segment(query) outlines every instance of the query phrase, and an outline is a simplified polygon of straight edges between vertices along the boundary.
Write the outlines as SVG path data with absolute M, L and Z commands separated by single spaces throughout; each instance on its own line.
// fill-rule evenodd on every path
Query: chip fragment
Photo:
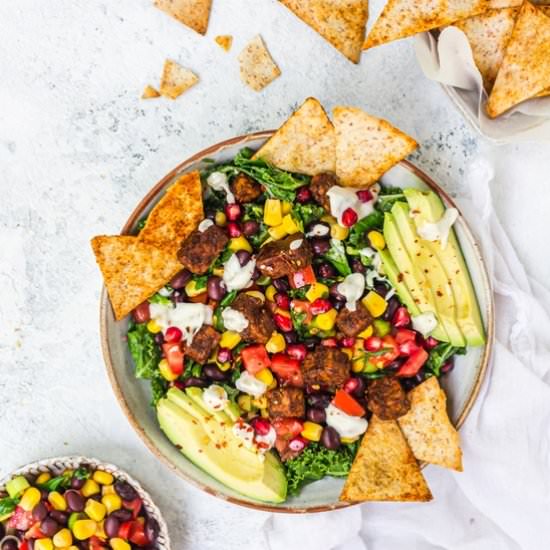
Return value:
M 141 99 L 150 99 L 157 98 L 161 95 L 157 89 L 150 85 L 146 85 L 142 93 Z
M 231 49 L 233 41 L 233 37 L 230 35 L 219 35 L 215 37 L 215 41 L 223 50 L 227 52 Z
M 248 43 L 238 56 L 241 80 L 249 87 L 255 91 L 259 92 L 274 80 L 281 75 L 281 71 L 271 56 L 265 44 L 260 35 L 257 35 Z
M 204 35 L 207 30 L 212 0 L 155 0 L 155 6 L 182 23 L 199 33 Z
M 171 99 L 175 99 L 197 83 L 200 79 L 190 70 L 183 67 L 171 60 L 166 60 L 164 66 L 160 86 L 160 94 Z

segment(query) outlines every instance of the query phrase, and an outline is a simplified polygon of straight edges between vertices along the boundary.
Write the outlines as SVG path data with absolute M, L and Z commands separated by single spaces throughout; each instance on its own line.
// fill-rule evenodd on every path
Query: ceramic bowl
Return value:
M 134 378 L 132 362 L 125 339 L 129 320 L 115 321 L 105 288 L 101 298 L 100 326 L 103 351 L 108 373 L 117 399 L 133 427 L 151 451 L 175 473 L 208 493 L 231 502 L 261 510 L 298 513 L 323 511 L 349 506 L 337 500 L 343 484 L 343 480 L 328 478 L 309 485 L 298 495 L 279 505 L 269 505 L 244 497 L 215 480 L 184 457 L 164 435 L 157 422 L 154 409 L 150 407 L 150 392 L 148 382 Z M 455 369 L 445 377 L 443 383 L 448 395 L 449 414 L 454 424 L 460 428 L 474 402 L 488 364 L 493 338 L 493 309 L 492 294 L 488 277 L 480 251 L 464 219 L 461 215 L 454 226 L 472 276 L 488 337 L 486 346 L 469 350 L 467 354 L 457 358 Z M 178 166 L 157 183 L 136 208 L 122 229 L 122 234 L 132 233 L 140 219 L 147 214 L 158 201 L 168 187 L 181 173 L 202 168 L 204 158 L 219 161 L 231 159 L 243 147 L 259 148 L 274 132 L 265 131 L 231 139 L 208 148 L 187 160 Z M 407 161 L 402 161 L 383 176 L 382 182 L 391 185 L 415 187 L 437 191 L 447 206 L 456 206 L 448 195 L 424 173 Z

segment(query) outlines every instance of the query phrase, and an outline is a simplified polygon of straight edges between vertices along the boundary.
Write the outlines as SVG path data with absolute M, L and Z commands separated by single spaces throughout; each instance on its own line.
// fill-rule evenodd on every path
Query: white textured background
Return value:
M 152 7 L 150 0 L 1 0 L 0 5 L 0 477 L 21 464 L 44 457 L 70 453 L 97 456 L 127 469 L 151 491 L 169 522 L 175 549 L 262 549 L 265 515 L 223 504 L 180 481 L 157 462 L 133 432 L 117 406 L 105 374 L 98 338 L 98 301 L 101 282 L 88 242 L 94 234 L 117 232 L 135 205 L 151 186 L 176 164 L 208 145 L 238 134 L 277 126 L 307 95 L 316 95 L 328 108 L 339 103 L 356 105 L 387 118 L 414 136 L 423 145 L 414 160 L 450 192 L 457 191 L 469 163 L 479 152 L 498 156 L 497 210 L 531 276 L 546 285 L 550 279 L 548 244 L 550 201 L 550 145 L 528 144 L 493 149 L 470 130 L 438 86 L 423 77 L 415 62 L 411 41 L 397 43 L 368 52 L 359 67 L 353 66 L 274 0 L 215 0 L 208 35 L 203 39 Z M 284 75 L 258 95 L 240 84 L 236 56 L 245 42 L 260 31 Z M 139 101 L 145 83 L 157 84 L 164 58 L 170 57 L 199 73 L 202 82 L 175 102 L 163 100 Z M 227 55 L 213 43 L 215 34 L 234 34 L 234 49 Z

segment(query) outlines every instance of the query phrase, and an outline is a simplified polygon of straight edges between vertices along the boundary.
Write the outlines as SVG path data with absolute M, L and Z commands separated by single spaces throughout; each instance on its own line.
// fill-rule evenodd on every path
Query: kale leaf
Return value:
M 343 243 L 335 239 L 330 239 L 331 247 L 328 252 L 323 257 L 330 262 L 336 269 L 341 275 L 346 276 L 352 273 L 346 254 Z
M 147 329 L 146 324 L 135 324 L 129 331 L 127 335 L 128 347 L 134 361 L 135 367 L 135 374 L 137 378 L 149 379 L 153 378 L 158 370 L 158 364 L 160 360 L 160 351 L 154 340 L 154 336 Z
M 46 482 L 38 485 L 38 487 L 47 491 L 56 491 L 60 488 L 68 488 L 71 484 L 72 472 L 67 472 L 59 476 L 54 477 L 50 479 Z
M 351 229 L 348 239 L 349 244 L 359 249 L 363 248 L 369 245 L 369 243 L 367 235 L 370 230 L 381 230 L 383 226 L 384 216 L 382 212 L 375 210 L 375 211 L 358 221 Z
M 159 374 L 154 376 L 151 380 L 151 387 L 152 393 L 151 406 L 155 407 L 160 399 L 165 395 L 168 388 L 168 382 L 161 376 L 159 371 Z
M 303 232 L 307 226 L 313 222 L 318 220 L 325 214 L 325 210 L 320 206 L 311 203 L 305 204 L 296 203 L 293 207 L 291 212 L 294 219 Z
M 430 351 L 429 357 L 423 369 L 429 374 L 433 374 L 438 378 L 441 374 L 441 368 L 453 355 L 457 354 L 462 355 L 466 353 L 466 348 L 462 347 L 456 347 L 449 343 L 442 342 Z
M 16 507 L 20 500 L 20 498 L 5 497 L 0 500 L 0 517 L 6 516 L 14 511 Z
M 156 293 L 148 299 L 149 303 L 152 303 L 164 305 L 170 305 L 171 301 L 169 297 L 164 296 L 160 293 Z

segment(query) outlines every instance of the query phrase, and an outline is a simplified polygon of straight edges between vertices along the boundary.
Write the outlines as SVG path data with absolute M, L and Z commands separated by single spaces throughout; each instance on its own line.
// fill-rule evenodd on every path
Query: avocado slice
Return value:
M 157 414 L 160 426 L 170 441 L 179 447 L 184 455 L 190 460 L 220 482 L 248 497 L 264 502 L 276 503 L 285 502 L 287 491 L 287 483 L 284 468 L 276 456 L 270 451 L 263 456 L 254 450 L 246 447 L 240 438 L 234 435 L 232 428 L 234 423 L 225 412 L 210 413 L 202 407 L 202 391 L 197 389 L 188 394 L 173 387 L 157 405 Z
M 433 312 L 438 318 L 438 325 L 432 332 L 432 336 L 440 341 L 449 342 L 450 338 L 439 317 L 431 299 L 431 292 L 426 296 L 425 290 L 429 290 L 424 275 L 411 260 L 402 239 L 393 215 L 390 211 L 385 214 L 383 231 L 388 250 L 391 257 L 397 273 L 394 277 L 400 284 L 396 286 L 397 293 L 406 305 L 415 304 L 408 310 L 414 315 L 427 312 Z M 383 255 L 384 267 L 387 267 Z M 391 276 L 389 280 L 393 283 Z
M 423 274 L 425 286 L 422 287 L 427 300 L 432 303 L 432 309 L 442 324 L 449 337 L 449 341 L 453 346 L 462 347 L 467 343 L 458 325 L 456 311 L 457 307 L 452 287 L 451 282 L 439 258 L 431 249 L 426 246 L 426 241 L 421 239 L 411 218 L 409 206 L 403 202 L 396 202 L 391 211 L 400 234 L 409 256 L 419 271 Z
M 439 258 L 448 278 L 451 282 L 457 306 L 456 312 L 457 322 L 463 334 L 468 345 L 473 346 L 483 345 L 486 340 L 485 331 L 479 308 L 478 301 L 462 251 L 454 230 L 451 228 L 447 245 L 444 250 L 438 242 L 423 241 L 430 250 Z M 445 207 L 440 197 L 432 191 L 421 191 L 417 189 L 409 188 L 403 190 L 411 209 L 415 213 L 413 221 L 417 228 L 427 222 L 434 223 L 441 219 L 445 211 Z

